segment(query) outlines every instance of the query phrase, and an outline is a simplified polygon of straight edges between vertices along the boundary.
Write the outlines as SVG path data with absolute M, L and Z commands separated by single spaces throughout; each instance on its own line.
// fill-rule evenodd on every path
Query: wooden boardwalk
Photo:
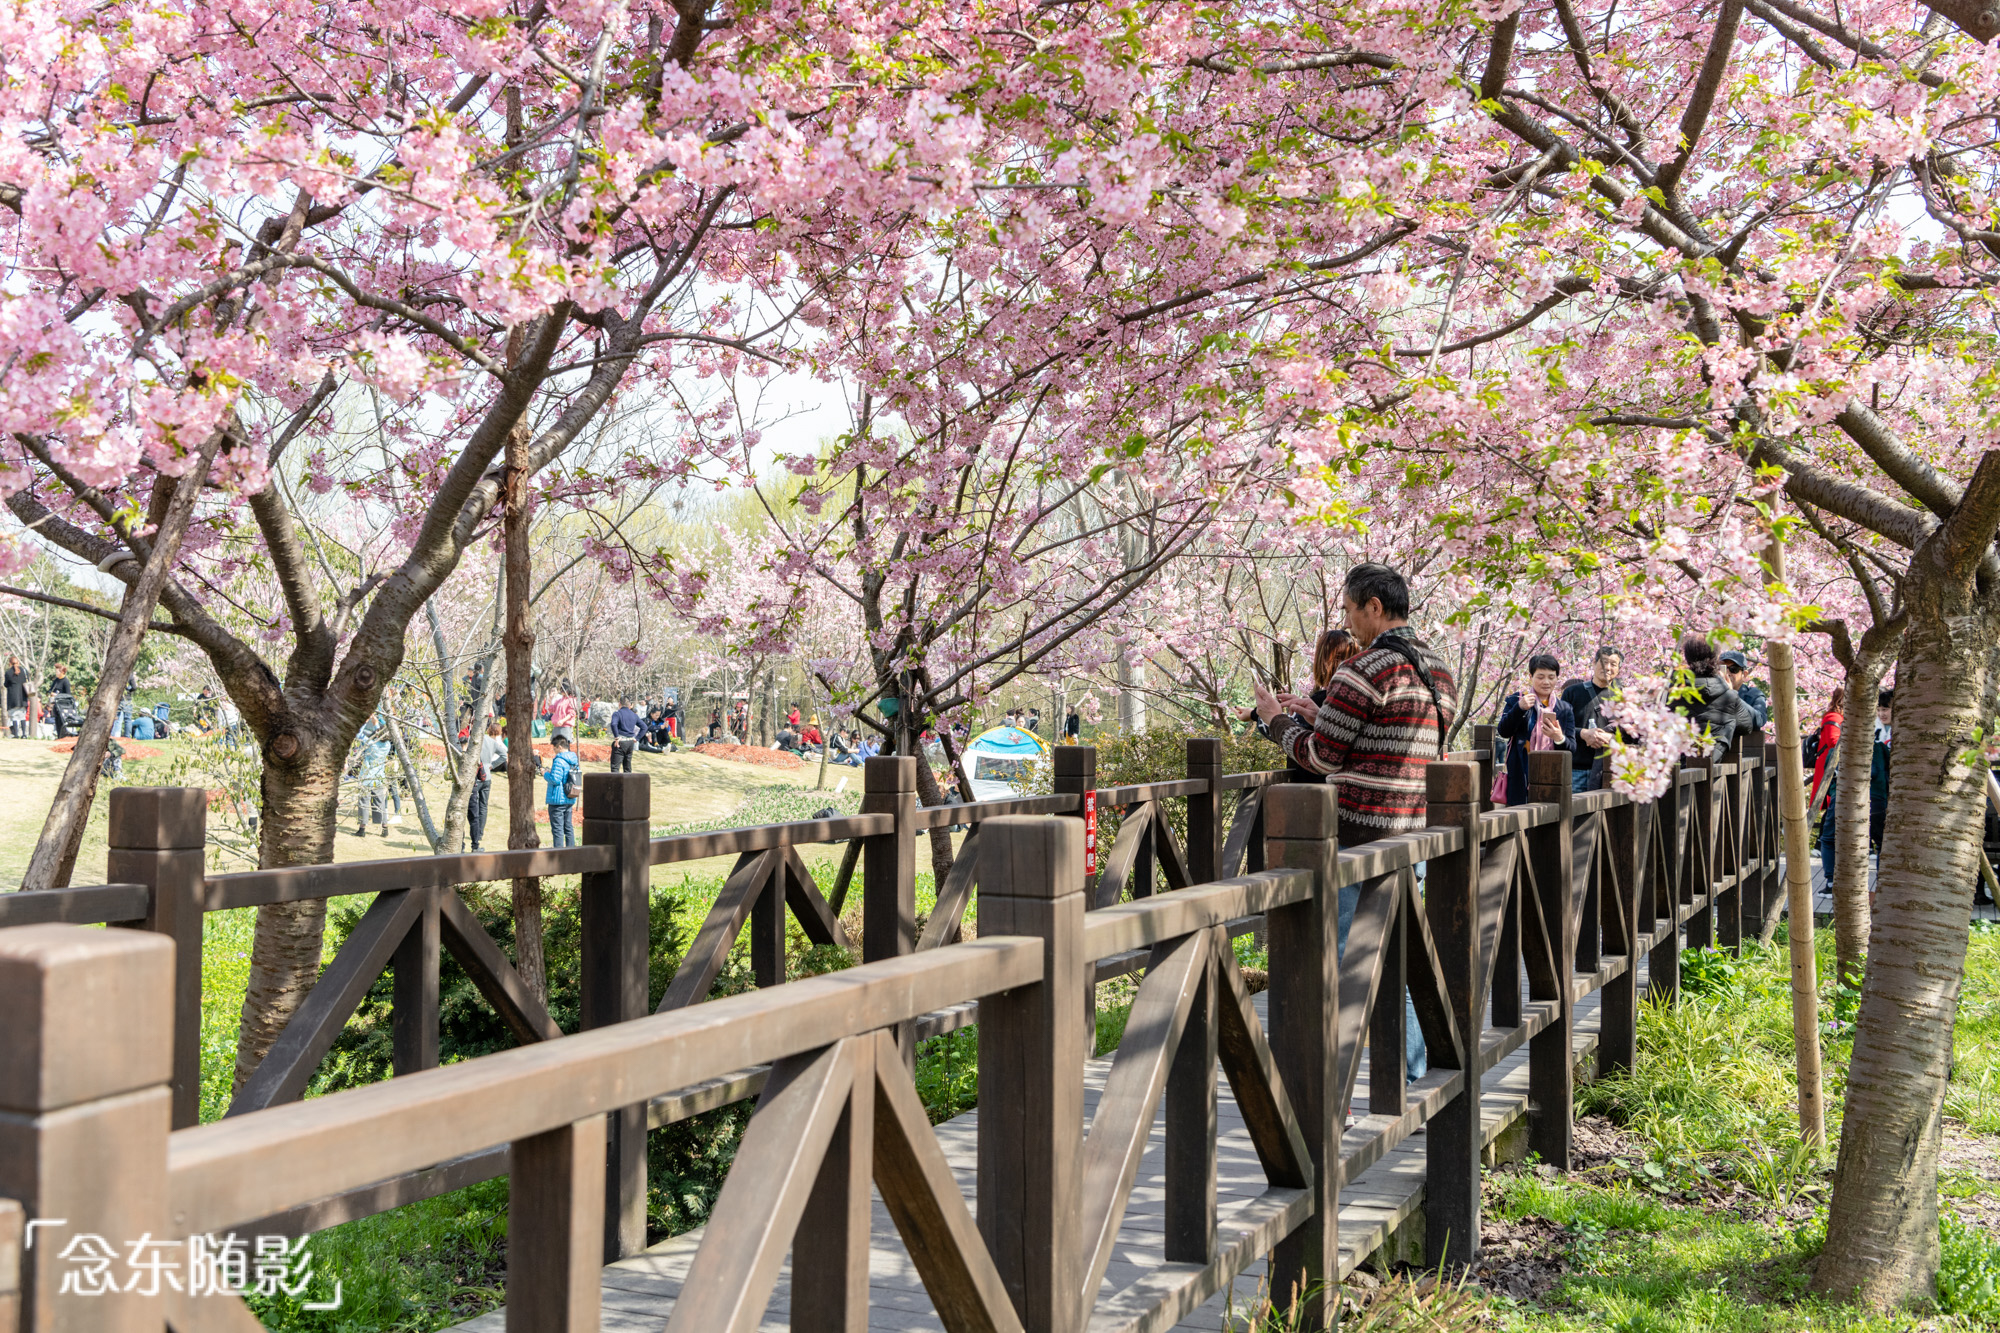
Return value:
M 1341 1270 L 1344 1278 L 1383 1243 L 1392 1229 L 1420 1207 L 1425 1174 L 1426 1138 L 1421 1129 L 1342 1188 L 1340 1212 Z M 602 1276 L 602 1329 L 607 1333 L 657 1333 L 665 1326 L 703 1233 L 698 1230 L 661 1242 L 644 1253 L 605 1267 Z M 870 1330 L 942 1330 L 941 1324 L 879 1195 L 874 1201 L 871 1245 Z M 1164 1127 L 1157 1117 L 1100 1298 L 1164 1266 Z M 1217 1157 L 1218 1243 L 1226 1248 L 1243 1227 L 1232 1215 L 1267 1187 L 1226 1080 L 1219 1080 Z M 1529 1051 L 1525 1042 L 1488 1073 L 1482 1102 L 1485 1142 L 1489 1144 L 1526 1112 Z M 1174 1327 L 1198 1330 L 1238 1329 L 1244 1325 L 1229 1317 L 1257 1304 L 1264 1265 L 1260 1259 L 1236 1279 L 1235 1284 Z M 972 1110 L 935 1128 L 969 1206 L 975 1201 L 978 1111 Z M 1593 991 L 1576 1005 L 1574 1042 L 1579 1060 L 1595 1048 L 1601 992 Z M 761 1328 L 776 1333 L 790 1329 L 790 1265 L 781 1276 Z M 1106 1057 L 1089 1061 L 1086 1077 L 1086 1114 L 1093 1116 L 1112 1060 Z M 464 1333 L 500 1333 L 506 1327 L 504 1307 L 456 1327 Z M 1365 1059 L 1356 1094 L 1357 1105 L 1366 1103 L 1367 1073 Z M 1255 997 L 1260 1019 L 1265 1019 L 1263 994 Z M 1105 1310 L 1092 1327 L 1108 1325 Z
M 1830 917 L 1834 909 L 1832 897 L 1828 891 L 1820 860 L 1815 849 L 1812 859 L 1812 885 L 1815 915 Z M 1975 921 L 2000 921 L 2000 908 L 1991 903 L 1977 903 L 1971 912 Z M 1870 886 L 1874 887 L 1875 869 L 1871 855 Z

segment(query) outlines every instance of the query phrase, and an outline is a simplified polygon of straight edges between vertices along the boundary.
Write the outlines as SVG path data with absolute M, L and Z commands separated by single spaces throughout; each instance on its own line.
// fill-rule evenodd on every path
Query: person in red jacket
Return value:
M 1837 756 L 1842 733 L 1845 685 L 1835 685 L 1827 710 L 1822 714 L 1814 740 L 1816 747 L 1809 798 L 1809 807 L 1816 805 L 1822 810 L 1819 839 L 1819 849 L 1824 877 L 1830 889 L 1836 858 L 1836 841 L 1835 792 L 1827 788 L 1837 777 Z

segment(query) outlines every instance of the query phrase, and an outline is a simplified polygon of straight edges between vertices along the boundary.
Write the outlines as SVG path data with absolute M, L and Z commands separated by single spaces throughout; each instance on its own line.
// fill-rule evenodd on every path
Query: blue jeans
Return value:
M 1408 1078 L 1412 1080 L 1422 1077 L 1427 1071 L 1427 1050 L 1413 1004 L 1406 991 L 1404 996 L 1406 1037 L 1405 1042 L 1405 1058 Z M 1343 956 L 1349 931 L 1358 907 L 1361 885 L 1351 884 L 1340 888 L 1337 909 L 1337 954 Z
M 1818 845 L 1820 858 L 1828 892 L 1830 893 L 1835 870 L 1837 847 L 1837 824 L 1834 808 L 1838 796 L 1837 785 L 1833 779 L 1829 779 L 1829 792 L 1823 807 Z
M 114 733 L 118 738 L 126 738 L 129 732 L 132 716 L 132 706 L 128 699 L 120 703 L 115 724 Z
M 1592 769 L 1572 769 L 1572 793 L 1581 793 L 1587 791 Z
M 548 806 L 549 819 L 551 830 L 551 846 L 556 848 L 576 846 L 577 842 L 573 828 L 573 803 L 560 805 L 552 804 Z

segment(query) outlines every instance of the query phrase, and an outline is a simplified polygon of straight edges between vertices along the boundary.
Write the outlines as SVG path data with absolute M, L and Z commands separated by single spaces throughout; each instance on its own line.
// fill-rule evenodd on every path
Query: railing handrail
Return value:
M 1037 980 L 1042 976 L 1041 940 L 995 936 L 793 982 L 779 990 L 754 991 L 331 1094 L 176 1131 L 169 1137 L 169 1185 L 176 1236 L 216 1233 L 349 1189 L 521 1139 L 753 1065 L 763 1064 Z

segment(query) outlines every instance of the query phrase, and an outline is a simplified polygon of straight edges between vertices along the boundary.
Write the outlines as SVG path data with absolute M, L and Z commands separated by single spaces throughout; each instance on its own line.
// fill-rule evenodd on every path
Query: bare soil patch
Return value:
M 1949 1119 L 1944 1124 L 1939 1168 L 1944 1187 L 1942 1205 L 1952 1208 L 1964 1222 L 1991 1235 L 2000 1236 L 2000 1137 L 1976 1134 Z

